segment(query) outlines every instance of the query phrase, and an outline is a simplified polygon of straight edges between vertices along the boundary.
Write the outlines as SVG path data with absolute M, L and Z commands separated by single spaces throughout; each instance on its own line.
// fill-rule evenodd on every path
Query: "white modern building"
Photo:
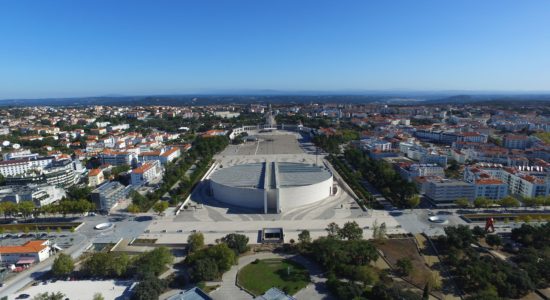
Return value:
M 152 161 L 147 161 L 137 168 L 132 170 L 131 177 L 131 184 L 134 186 L 139 186 L 147 183 L 153 181 L 160 179 L 162 175 L 163 170 L 161 166 L 160 161 L 156 160 L 150 160 Z
M 508 194 L 521 196 L 522 197 L 529 197 L 546 196 L 550 195 L 550 170 L 547 169 L 541 166 L 527 166 L 507 167 L 497 164 L 480 163 L 476 165 L 466 168 L 464 172 L 464 181 L 473 182 L 480 179 L 496 179 L 501 181 L 508 186 Z
M 475 186 L 469 183 L 462 181 L 458 180 L 446 179 L 434 179 L 427 182 L 425 195 L 437 206 L 453 206 L 455 201 L 458 199 L 465 198 L 471 201 L 475 200 Z
M 211 194 L 218 200 L 227 204 L 242 207 L 263 211 L 265 213 L 279 213 L 293 208 L 318 202 L 332 195 L 333 191 L 333 179 L 332 174 L 327 168 L 307 164 L 283 162 L 265 162 L 239 165 L 218 169 L 209 178 Z

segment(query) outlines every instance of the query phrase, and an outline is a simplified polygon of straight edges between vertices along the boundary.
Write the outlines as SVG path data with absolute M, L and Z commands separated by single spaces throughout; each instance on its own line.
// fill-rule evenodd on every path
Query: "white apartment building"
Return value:
M 131 184 L 134 186 L 139 186 L 147 183 L 161 178 L 163 170 L 161 166 L 160 161 L 156 160 L 152 160 L 143 163 L 142 165 L 137 168 L 132 170 L 131 177 Z
M 529 197 L 546 196 L 550 195 L 550 171 L 541 166 L 531 167 L 520 166 L 516 167 L 504 167 L 500 164 L 491 164 L 482 163 L 469 167 L 465 169 L 464 176 L 465 181 L 474 182 L 480 179 L 498 179 L 508 186 L 508 194 L 521 196 L 522 197 Z
M 0 161 L 0 172 L 4 177 L 13 176 L 25 173 L 38 168 L 43 168 L 51 164 L 55 157 L 39 157 L 35 159 L 28 158 Z
M 409 165 L 403 164 L 399 166 L 399 172 L 403 178 L 410 182 L 414 180 L 415 178 L 420 177 L 429 177 L 436 176 L 443 177 L 445 176 L 444 171 L 442 167 L 435 164 L 413 164 Z
M 109 164 L 114 166 L 127 165 L 132 165 L 136 163 L 138 158 L 136 153 L 131 152 L 127 151 L 120 151 L 104 150 L 100 155 L 101 162 L 105 164 Z

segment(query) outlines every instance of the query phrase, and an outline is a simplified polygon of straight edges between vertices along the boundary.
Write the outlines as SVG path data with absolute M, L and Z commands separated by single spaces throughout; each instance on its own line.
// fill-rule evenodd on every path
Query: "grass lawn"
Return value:
M 288 294 L 293 295 L 302 288 L 305 288 L 310 281 L 308 272 L 304 267 L 299 264 L 289 260 L 275 259 L 267 259 L 252 263 L 242 268 L 238 274 L 238 281 L 240 285 L 257 296 L 262 294 L 272 287 L 276 287 Z

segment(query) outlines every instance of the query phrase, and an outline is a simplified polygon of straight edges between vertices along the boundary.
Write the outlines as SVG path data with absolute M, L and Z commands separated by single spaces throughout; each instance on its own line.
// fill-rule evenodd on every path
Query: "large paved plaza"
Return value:
M 232 206 L 218 201 L 209 195 L 208 182 L 200 183 L 193 192 L 187 205 L 188 209 L 182 211 L 176 216 L 171 215 L 159 218 L 152 223 L 141 237 L 157 239 L 157 243 L 185 243 L 188 235 L 198 230 L 204 234 L 207 243 L 213 243 L 218 239 L 229 233 L 237 232 L 248 236 L 251 243 L 259 243 L 259 230 L 266 227 L 281 227 L 285 232 L 285 241 L 292 239 L 296 240 L 300 231 L 306 229 L 310 231 L 313 238 L 327 234 L 324 229 L 330 222 L 335 222 L 341 225 L 348 221 L 355 221 L 365 229 L 365 238 L 369 238 L 372 234 L 370 230 L 374 222 L 380 223 L 386 223 L 389 233 L 401 233 L 402 230 L 395 218 L 384 211 L 364 211 L 360 209 L 352 197 L 336 182 L 336 194 L 316 203 L 281 212 L 280 214 L 264 214 L 260 211 Z M 321 155 L 315 155 L 316 151 L 315 147 L 299 134 L 290 132 L 280 131 L 267 134 L 261 133 L 256 135 L 259 140 L 241 145 L 231 145 L 214 158 L 216 168 L 246 163 L 270 161 L 287 162 L 296 162 L 321 165 L 328 162 L 323 160 Z

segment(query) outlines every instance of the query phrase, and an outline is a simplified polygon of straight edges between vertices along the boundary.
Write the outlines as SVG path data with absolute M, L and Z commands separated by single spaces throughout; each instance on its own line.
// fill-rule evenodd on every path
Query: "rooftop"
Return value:
M 272 175 L 277 186 L 282 187 L 302 186 L 314 184 L 331 178 L 333 174 L 325 168 L 313 165 L 300 163 L 280 162 L 264 163 L 256 163 L 237 165 L 219 169 L 209 178 L 213 181 L 224 185 L 236 187 L 263 188 L 266 178 L 270 178 L 273 183 Z M 268 171 L 269 176 L 265 176 Z
M 47 240 L 32 240 L 34 241 L 29 241 L 22 245 L 18 246 L 1 246 L 0 249 L 0 254 L 7 254 L 28 253 L 37 253 L 48 247 L 45 245 L 47 242 Z

